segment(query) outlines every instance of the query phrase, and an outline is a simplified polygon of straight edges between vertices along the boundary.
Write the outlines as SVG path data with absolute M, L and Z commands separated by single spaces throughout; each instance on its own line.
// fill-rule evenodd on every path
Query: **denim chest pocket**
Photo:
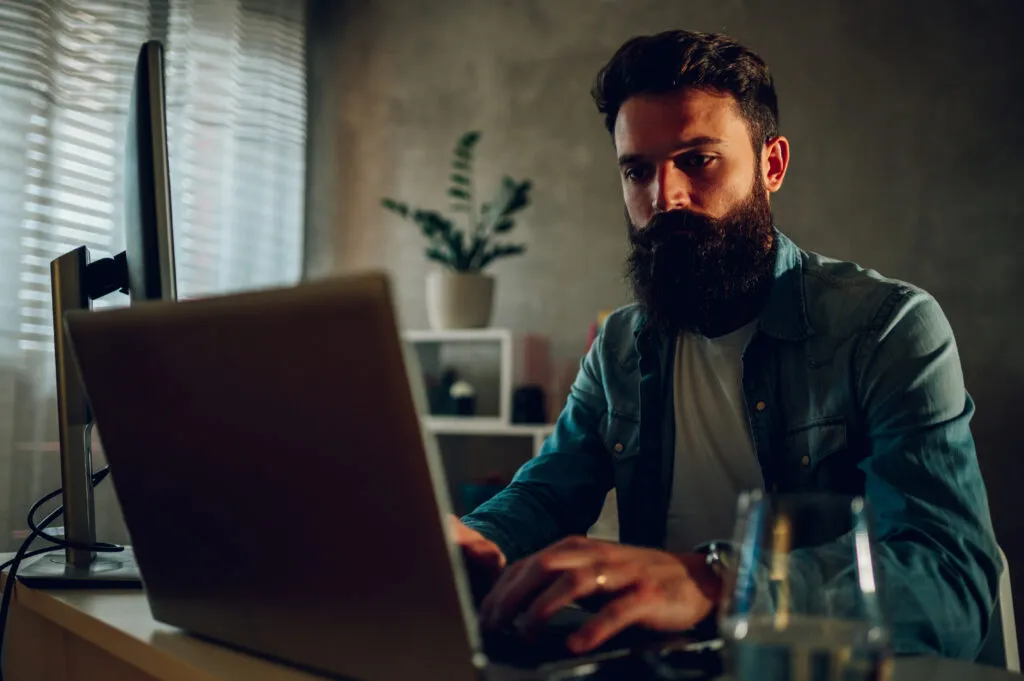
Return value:
M 816 419 L 812 422 L 789 429 L 785 436 L 785 449 L 788 460 L 794 462 L 803 469 L 813 469 L 835 455 L 848 449 L 846 423 L 842 416 Z
M 639 417 L 609 410 L 602 423 L 601 436 L 607 451 L 614 461 L 618 461 L 628 459 L 639 454 Z
M 831 456 L 847 449 L 846 434 L 846 421 L 840 416 L 822 419 L 817 419 L 809 423 L 788 430 L 785 435 L 786 451 L 804 465 L 812 467 Z
M 849 451 L 847 424 L 842 416 L 819 418 L 812 422 L 789 429 L 785 436 L 785 449 L 795 487 L 816 491 L 842 493 L 851 493 L 856 489 L 859 476 Z

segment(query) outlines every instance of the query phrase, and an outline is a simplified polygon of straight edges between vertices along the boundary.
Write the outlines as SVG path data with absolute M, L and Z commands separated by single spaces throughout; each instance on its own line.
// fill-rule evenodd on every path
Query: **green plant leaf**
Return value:
M 451 221 L 445 218 L 435 211 L 422 210 L 418 210 L 413 213 L 412 219 L 419 227 L 422 233 L 429 239 L 441 238 L 446 239 L 451 232 L 453 228 Z
M 450 175 L 450 179 L 453 183 L 464 186 L 468 186 L 471 184 L 469 178 L 463 175 L 454 173 Z
M 487 231 L 492 230 L 495 224 L 500 220 L 502 207 L 507 203 L 508 198 L 503 188 L 501 189 L 493 201 L 483 205 L 481 211 L 481 228 Z
M 482 259 L 483 254 L 490 240 L 485 236 L 479 233 L 478 233 L 473 236 L 472 245 L 467 255 L 467 259 L 470 266 L 472 267 Z
M 473 158 L 473 150 L 480 138 L 480 133 L 477 131 L 470 131 L 462 135 L 458 140 L 453 150 L 453 160 L 452 164 L 454 169 L 466 172 L 470 171 Z
M 503 218 L 494 225 L 493 230 L 496 233 L 502 234 L 511 231 L 515 225 L 514 220 L 507 218 Z
M 496 244 L 492 250 L 492 255 L 495 257 L 504 257 L 521 254 L 525 252 L 526 248 L 526 244 Z
M 399 215 L 404 218 L 408 217 L 409 210 L 408 205 L 390 198 L 383 198 L 381 201 L 381 205 L 385 208 Z
M 508 176 L 504 176 L 497 196 L 481 213 L 481 225 L 483 229 L 498 232 L 500 227 L 500 231 L 505 232 L 509 231 L 515 226 L 505 222 L 506 218 L 526 207 L 530 203 L 529 191 L 532 185 L 530 181 L 517 182 Z
M 495 244 L 480 260 L 479 268 L 481 269 L 493 261 L 499 258 L 522 254 L 526 249 L 526 244 Z
M 507 216 L 524 208 L 529 204 L 529 194 L 532 184 L 529 180 L 519 183 L 508 177 L 504 177 L 504 186 L 507 192 L 508 199 L 500 214 Z
M 457 143 L 457 147 L 470 149 L 475 146 L 481 137 L 481 133 L 478 131 L 470 131 L 463 134 L 459 139 Z
M 464 233 L 461 229 L 452 228 L 449 232 L 444 235 L 451 256 L 450 261 L 453 268 L 459 271 L 464 271 L 468 269 L 469 265 L 467 254 L 464 241 Z
M 438 247 L 431 246 L 431 247 L 426 248 L 425 253 L 428 259 L 442 264 L 448 267 L 452 266 L 449 256 Z
M 466 201 L 470 200 L 471 196 L 469 192 L 465 190 L 455 187 L 451 187 L 447 192 L 448 196 Z

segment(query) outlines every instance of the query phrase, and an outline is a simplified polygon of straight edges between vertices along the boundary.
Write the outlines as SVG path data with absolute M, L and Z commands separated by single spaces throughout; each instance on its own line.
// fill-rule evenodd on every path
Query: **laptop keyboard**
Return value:
M 512 626 L 495 631 L 488 631 L 482 633 L 484 652 L 492 662 L 518 667 L 533 668 L 550 663 L 582 657 L 570 651 L 565 644 L 568 637 L 578 628 L 567 624 L 550 624 L 539 631 L 533 639 L 527 639 L 519 630 Z M 615 648 L 609 641 L 596 652 L 602 652 Z M 595 651 L 584 653 L 588 657 L 594 655 Z
M 590 615 L 586 611 L 570 607 L 559 612 L 531 639 L 526 639 L 515 622 L 499 630 L 482 632 L 484 652 L 492 662 L 519 667 L 535 668 L 550 663 L 598 656 L 613 657 L 618 654 L 625 655 L 633 648 L 644 647 L 679 638 L 673 635 L 661 634 L 640 628 L 627 629 L 595 649 L 581 654 L 574 653 L 567 648 L 566 641 L 570 635 L 579 629 Z

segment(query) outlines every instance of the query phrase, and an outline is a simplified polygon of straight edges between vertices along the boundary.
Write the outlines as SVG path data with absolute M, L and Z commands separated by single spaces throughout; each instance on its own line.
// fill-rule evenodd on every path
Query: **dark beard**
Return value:
M 649 322 L 663 332 L 673 335 L 681 331 L 697 332 L 708 337 L 719 336 L 734 330 L 753 319 L 760 311 L 772 283 L 776 250 L 771 210 L 763 185 L 758 180 L 750 196 L 742 204 L 723 217 L 714 219 L 681 209 L 656 214 L 645 227 L 638 229 L 627 219 L 632 248 L 627 260 L 627 272 L 637 301 L 645 311 Z

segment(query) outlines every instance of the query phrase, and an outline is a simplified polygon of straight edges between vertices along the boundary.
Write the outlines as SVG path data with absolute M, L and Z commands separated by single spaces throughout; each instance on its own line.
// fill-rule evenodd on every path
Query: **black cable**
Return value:
M 36 501 L 29 510 L 28 517 L 31 532 L 21 545 L 13 558 L 0 566 L 0 572 L 6 567 L 10 568 L 5 582 L 0 600 L 0 657 L 3 653 L 3 646 L 6 630 L 6 625 L 17 572 L 23 560 L 31 556 L 56 550 L 63 547 L 79 548 L 78 545 L 47 535 L 43 530 L 63 514 L 63 505 L 58 506 L 38 523 L 34 521 L 35 514 L 45 503 L 62 494 L 63 489 L 59 488 Z M 123 547 L 102 543 L 92 546 L 86 545 L 83 550 L 109 551 L 123 550 Z M 29 547 L 36 538 L 43 538 L 55 544 L 54 546 L 28 551 Z M 106 477 L 109 472 L 108 465 L 92 475 L 91 483 L 94 487 Z M 0 681 L 4 681 L 2 657 L 0 658 Z
M 6 624 L 17 571 L 28 552 L 28 547 L 39 534 L 33 530 L 23 542 L 16 553 L 14 558 L 10 561 L 11 565 L 3 589 L 2 600 L 0 600 L 0 652 L 3 652 L 3 641 L 6 631 Z M 63 505 L 50 513 L 39 524 L 39 530 L 44 529 L 63 513 Z M 0 681 L 4 680 L 2 659 L 0 659 Z
M 124 546 L 102 542 L 96 542 L 90 545 L 85 545 L 69 541 L 46 533 L 35 522 L 35 514 L 43 504 L 60 494 L 62 490 L 58 489 L 36 501 L 30 509 L 27 515 L 27 527 L 40 538 L 55 544 L 55 548 L 69 548 L 100 552 L 120 552 L 124 550 Z M 93 474 L 92 483 L 95 488 L 109 473 L 109 465 Z
M 23 558 L 24 559 L 47 553 L 51 553 L 60 549 L 63 547 L 57 546 L 49 546 L 29 551 L 25 554 Z M 0 572 L 7 569 L 9 567 L 14 563 L 14 559 L 11 559 L 3 563 L 0 563 Z

